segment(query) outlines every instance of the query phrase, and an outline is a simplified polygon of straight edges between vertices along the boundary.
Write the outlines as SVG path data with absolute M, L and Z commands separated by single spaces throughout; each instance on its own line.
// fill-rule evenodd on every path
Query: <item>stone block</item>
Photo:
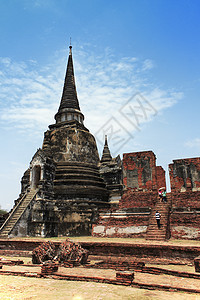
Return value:
M 116 274 L 116 279 L 117 281 L 131 284 L 134 279 L 134 272 L 130 271 L 117 271 Z
M 196 257 L 194 260 L 195 272 L 199 272 L 200 274 L 200 256 Z

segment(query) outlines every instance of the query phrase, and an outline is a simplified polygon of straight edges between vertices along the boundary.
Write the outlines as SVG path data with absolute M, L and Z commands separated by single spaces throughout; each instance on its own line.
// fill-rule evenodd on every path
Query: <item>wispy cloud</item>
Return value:
M 139 92 L 153 107 L 158 113 L 175 104 L 181 98 L 182 94 L 171 90 L 164 90 L 157 87 L 149 80 L 146 70 L 152 70 L 154 63 L 149 59 L 142 61 L 134 57 L 125 57 L 121 59 L 117 59 L 112 53 L 111 49 L 106 49 L 102 56 L 98 56 L 93 52 L 87 53 L 84 48 L 80 48 L 74 51 L 74 58 L 75 72 L 78 94 L 81 108 L 86 117 L 86 125 L 94 133 L 98 131 L 100 127 L 112 117 L 115 117 L 118 121 L 121 117 L 120 110 L 130 97 Z M 66 51 L 61 50 L 55 56 L 51 65 L 39 66 L 36 61 L 17 62 L 13 61 L 9 58 L 0 58 L 1 71 L 0 74 L 0 107 L 1 111 L 0 120 L 0 125 L 9 129 L 14 127 L 23 133 L 35 135 L 42 131 L 46 130 L 48 125 L 54 122 L 53 117 L 57 110 L 60 100 L 64 78 L 66 63 Z M 127 131 L 134 132 L 135 128 L 127 119 L 123 119 L 123 126 L 125 126 Z M 153 114 L 149 113 L 148 118 L 140 118 L 140 124 L 151 121 Z
M 197 148 L 195 147 L 200 148 L 200 138 L 196 138 L 191 140 L 190 140 L 185 143 L 186 146 L 192 148 Z
M 146 59 L 143 63 L 143 64 L 142 70 L 144 71 L 152 69 L 154 66 L 154 64 L 152 60 L 148 59 Z

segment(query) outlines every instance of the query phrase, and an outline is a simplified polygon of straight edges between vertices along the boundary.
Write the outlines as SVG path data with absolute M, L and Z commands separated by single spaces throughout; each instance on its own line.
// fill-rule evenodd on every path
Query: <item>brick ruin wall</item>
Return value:
M 170 177 L 171 189 L 172 193 L 175 192 L 195 191 L 200 191 L 200 158 L 187 158 L 189 159 L 185 159 L 173 160 L 173 163 L 169 165 L 169 173 Z
M 156 166 L 156 158 L 155 154 L 151 151 L 142 151 L 144 152 L 139 152 L 124 154 L 123 159 L 123 176 L 124 192 L 121 200 L 119 204 L 120 209 L 127 209 L 137 207 L 142 207 L 153 208 L 157 200 L 157 189 L 160 187 L 166 187 L 165 176 L 165 172 L 163 168 L 159 166 Z
M 123 215 L 111 215 L 110 217 L 106 217 L 100 218 L 98 224 L 94 224 L 92 232 L 93 232 L 93 236 L 102 237 L 145 237 L 146 232 L 147 230 L 149 219 L 149 213 L 143 213 L 139 212 L 141 213 L 136 213 L 130 215 L 126 213 Z
M 156 202 L 157 198 L 157 191 L 135 191 L 131 189 L 128 188 L 123 194 L 123 195 L 119 203 L 119 208 L 122 209 L 132 209 L 140 207 L 143 208 L 150 208 L 154 206 Z
M 157 186 L 158 188 L 165 187 L 166 189 L 166 184 L 165 171 L 161 166 L 156 166 L 156 170 Z
M 151 151 L 142 151 L 144 152 L 125 153 L 123 156 L 123 182 L 125 187 L 130 188 L 135 191 L 140 190 L 152 190 L 157 189 L 156 174 L 156 167 L 155 162 L 156 158 L 154 153 Z
M 170 221 L 171 233 L 171 237 L 175 238 L 190 239 L 200 239 L 200 158 L 192 158 L 188 159 L 184 159 L 174 160 L 172 164 L 169 165 L 169 170 L 171 186 L 172 207 L 171 212 Z
M 150 209 L 154 207 L 158 197 L 157 192 L 158 188 L 162 187 L 166 187 L 165 172 L 163 168 L 156 165 L 156 157 L 152 151 L 139 152 L 124 154 L 123 159 L 123 179 L 124 191 L 118 207 L 119 211 L 113 211 L 109 216 L 105 214 L 100 216 L 97 224 L 93 225 L 93 236 L 120 237 L 145 237 L 149 222 L 150 213 Z M 169 171 L 171 187 L 171 193 L 168 194 L 169 201 L 173 201 L 170 216 L 170 229 L 172 238 L 191 239 L 200 239 L 200 158 L 192 158 L 190 159 L 183 159 L 175 160 L 169 166 Z
M 166 186 L 165 179 L 165 172 L 162 167 L 157 167 L 155 154 L 151 151 L 144 151 L 142 152 L 128 153 L 123 155 L 123 182 L 124 188 L 122 197 L 119 202 L 118 210 L 112 212 L 110 215 L 102 213 L 97 224 L 93 225 L 93 229 L 92 232 L 93 236 L 118 237 L 145 237 L 149 222 L 151 208 L 153 208 L 157 200 L 157 187 Z
M 200 191 L 188 191 L 184 192 L 172 192 L 172 207 L 170 219 L 171 235 L 173 238 L 190 239 L 200 239 Z

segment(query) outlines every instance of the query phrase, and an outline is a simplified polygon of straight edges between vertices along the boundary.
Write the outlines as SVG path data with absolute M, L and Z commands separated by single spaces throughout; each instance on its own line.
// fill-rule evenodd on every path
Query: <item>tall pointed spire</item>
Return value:
M 112 155 L 111 157 L 110 151 L 108 145 L 107 139 L 107 135 L 105 135 L 105 142 L 102 156 L 101 161 L 101 163 L 108 162 L 112 160 Z
M 59 108 L 57 113 L 55 116 L 56 124 L 60 126 L 70 123 L 79 123 L 83 124 L 84 116 L 81 112 L 77 95 L 76 89 L 74 72 L 72 54 L 72 50 L 71 41 L 70 39 L 69 54 L 66 73 L 64 84 L 63 91 Z
M 75 81 L 73 64 L 72 53 L 72 47 L 70 44 L 69 49 L 69 55 L 66 73 L 65 79 L 62 96 L 60 105 L 59 110 L 63 108 L 74 108 L 80 110 L 77 94 L 76 89 Z

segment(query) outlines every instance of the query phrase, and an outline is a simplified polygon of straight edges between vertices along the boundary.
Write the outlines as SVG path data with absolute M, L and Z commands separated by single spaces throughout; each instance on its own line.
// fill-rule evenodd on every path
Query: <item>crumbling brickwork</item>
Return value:
M 76 90 L 72 56 L 72 46 L 70 46 L 66 75 L 60 105 L 55 117 L 55 123 L 50 125 L 44 136 L 42 149 L 38 149 L 31 161 L 21 180 L 21 192 L 6 220 L 0 229 L 0 237 L 25 236 L 69 236 L 86 235 L 127 237 L 136 235 L 144 236 L 154 217 L 156 210 L 162 211 L 163 205 L 158 195 L 158 188 L 166 189 L 165 172 L 161 166 L 156 166 L 156 155 L 151 151 L 124 153 L 122 162 L 119 155 L 113 159 L 108 146 L 107 135 L 105 139 L 105 143 L 101 160 L 100 161 L 95 138 L 84 125 L 84 116 L 81 112 Z M 200 158 L 176 159 L 168 166 L 171 184 L 171 195 L 167 194 L 167 207 L 165 223 L 168 232 L 169 226 L 168 217 L 170 212 L 172 237 L 181 238 L 193 238 L 200 239 Z M 164 220 L 164 210 L 162 212 L 162 220 Z M 100 213 L 105 210 L 104 214 Z
M 173 164 L 169 164 L 169 171 L 171 187 L 171 191 L 174 192 L 185 192 L 186 190 L 195 191 L 200 190 L 200 159 L 199 157 L 197 158 L 193 158 L 183 159 L 173 160 Z
M 165 174 L 165 170 L 160 166 L 156 166 L 156 170 L 157 186 L 158 188 L 165 187 L 166 189 L 166 183 Z
M 174 160 L 172 164 L 169 165 L 169 172 L 171 185 L 171 189 L 172 207 L 170 220 L 171 228 L 171 235 L 173 238 L 192 239 L 200 239 L 200 158 L 190 158 L 184 159 Z
M 124 184 L 123 194 L 119 202 L 119 209 L 109 215 L 107 214 L 101 215 L 97 223 L 93 227 L 92 234 L 95 236 L 120 237 L 145 237 L 149 223 L 150 213 L 155 205 L 158 198 L 158 187 L 166 187 L 165 178 L 165 172 L 162 167 L 156 167 L 156 155 L 151 151 L 144 151 L 142 152 L 127 153 L 123 155 L 123 186 Z
M 142 151 L 144 152 L 125 153 L 123 156 L 123 170 L 124 172 L 123 177 L 123 181 L 124 185 L 128 188 L 131 188 L 135 190 L 153 190 L 157 189 L 156 172 L 156 159 L 155 154 L 151 151 Z
M 157 188 L 166 186 L 165 179 L 165 172 L 162 167 L 156 167 L 156 158 L 155 154 L 151 151 L 144 151 L 142 152 L 127 153 L 123 155 L 123 182 L 125 187 L 122 198 L 119 205 L 121 209 L 125 208 L 142 207 L 152 207 L 155 205 L 157 198 Z
M 146 233 L 147 228 L 149 219 L 149 212 L 142 211 L 144 212 L 135 211 L 135 213 L 127 212 L 123 211 L 125 212 L 118 212 L 110 214 L 110 216 L 105 216 L 101 217 L 98 223 L 93 225 L 93 230 L 92 232 L 93 236 L 104 237 L 144 237 Z
M 119 204 L 119 208 L 122 209 L 127 209 L 139 207 L 152 207 L 155 205 L 157 198 L 157 191 L 135 191 L 129 188 L 130 189 L 125 190 Z

